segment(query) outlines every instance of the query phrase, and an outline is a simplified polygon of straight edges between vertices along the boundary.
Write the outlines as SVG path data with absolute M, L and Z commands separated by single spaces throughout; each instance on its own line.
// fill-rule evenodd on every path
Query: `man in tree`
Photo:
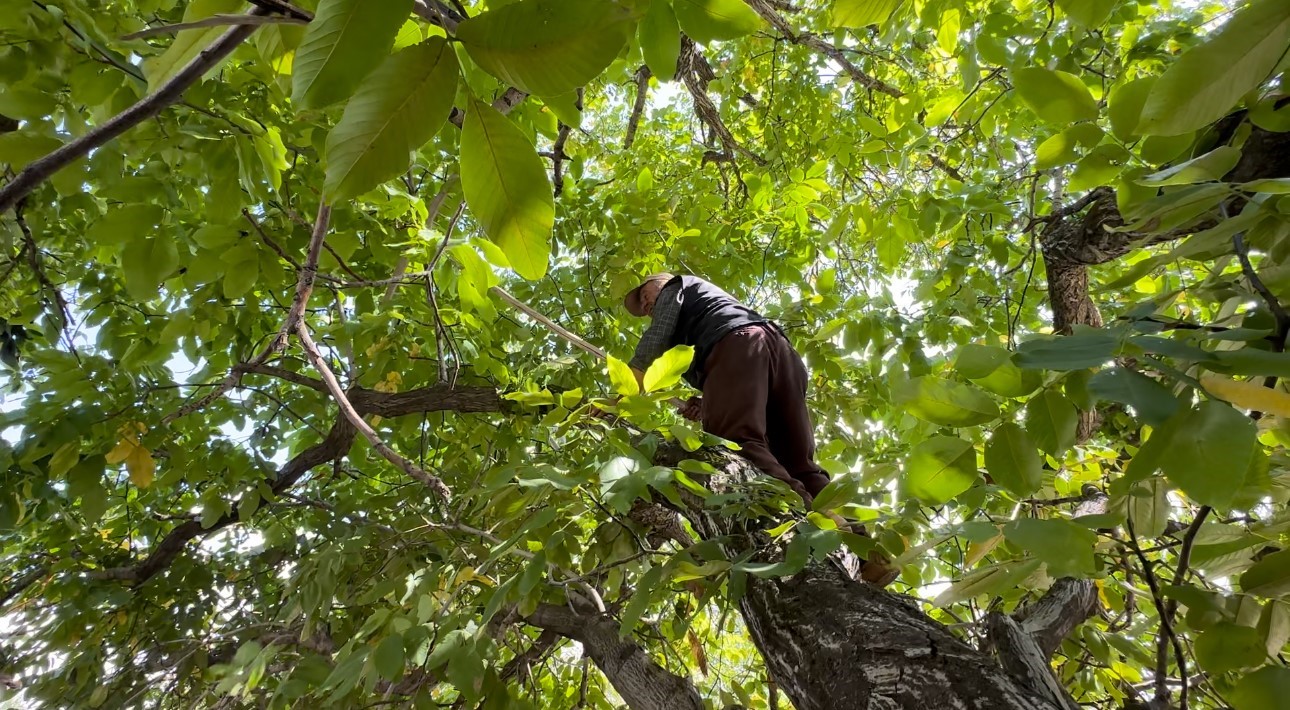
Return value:
M 806 402 L 808 378 L 804 363 L 778 326 L 710 282 L 697 277 L 660 273 L 651 276 L 625 296 L 625 307 L 634 316 L 652 318 L 629 363 L 642 387 L 644 372 L 655 359 L 677 344 L 694 347 L 694 359 L 684 378 L 703 395 L 691 398 L 680 412 L 687 418 L 701 421 L 705 431 L 740 444 L 742 454 L 762 471 L 788 484 L 809 505 L 828 483 L 829 476 L 813 459 L 815 448 L 813 427 Z M 875 550 L 861 568 L 863 579 L 884 586 L 895 580 L 899 571 Z
M 652 318 L 629 363 L 639 380 L 653 361 L 675 345 L 690 345 L 695 350 L 692 364 L 684 376 L 688 383 L 703 393 L 691 399 L 681 413 L 688 418 L 702 421 L 704 430 L 739 444 L 744 455 L 766 473 L 786 483 L 809 504 L 828 482 L 828 475 L 813 460 L 815 448 L 812 424 L 806 403 L 807 373 L 804 364 L 779 327 L 705 279 L 661 273 L 649 277 L 625 297 L 626 308 L 633 316 Z

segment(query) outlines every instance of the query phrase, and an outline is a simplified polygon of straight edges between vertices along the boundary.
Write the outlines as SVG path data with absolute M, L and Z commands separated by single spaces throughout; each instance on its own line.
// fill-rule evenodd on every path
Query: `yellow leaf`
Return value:
M 121 463 L 126 460 L 129 455 L 136 446 L 133 442 L 123 437 L 118 443 L 105 457 L 107 463 L 113 465 Z
M 1239 381 L 1217 375 L 1211 374 L 1201 377 L 1201 383 L 1206 391 L 1218 398 L 1242 408 L 1285 417 L 1290 416 L 1290 395 L 1278 389 L 1268 388 L 1254 381 Z
M 154 479 L 156 464 L 151 454 L 146 447 L 136 445 L 125 461 L 126 466 L 132 482 L 139 488 L 146 488 L 150 486 Z
M 975 565 L 1003 541 L 1003 535 L 999 534 L 989 539 L 979 543 L 973 543 L 969 544 L 965 557 L 964 565 L 969 568 Z

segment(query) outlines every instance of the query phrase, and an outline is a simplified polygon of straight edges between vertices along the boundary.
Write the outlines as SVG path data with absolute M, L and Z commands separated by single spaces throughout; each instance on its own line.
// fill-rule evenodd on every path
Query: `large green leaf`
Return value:
M 646 64 L 654 75 L 661 81 L 669 81 L 675 77 L 681 46 L 680 28 L 671 4 L 666 0 L 652 0 L 645 16 L 641 21 L 638 32 L 638 39 Z
M 144 62 L 143 67 L 148 80 L 149 91 L 154 92 L 187 65 L 220 36 L 227 31 L 228 27 L 216 26 L 179 31 L 165 52 Z M 242 0 L 194 0 L 185 7 L 183 22 L 187 23 L 221 14 L 233 13 L 243 6 Z
M 1231 692 L 1226 695 L 1226 699 L 1231 703 L 1234 710 L 1265 710 L 1281 706 L 1290 695 L 1290 668 L 1278 666 L 1267 666 L 1240 678 Z
M 413 0 L 383 0 L 379 2 L 367 2 L 363 0 L 321 0 L 314 18 L 308 25 L 293 64 L 292 82 L 292 99 L 302 109 L 322 108 L 342 100 L 353 94 L 365 77 L 382 63 L 413 6 Z
M 1089 380 L 1088 389 L 1093 395 L 1102 400 L 1118 402 L 1130 406 L 1145 422 L 1155 425 L 1162 424 L 1176 413 L 1180 405 L 1179 400 L 1166 388 L 1154 380 L 1138 372 L 1121 367 L 1114 367 L 1097 373 Z
M 1059 457 L 1067 450 L 1075 445 L 1079 416 L 1074 404 L 1058 391 L 1049 390 L 1033 398 L 1027 403 L 1025 415 L 1026 429 L 1041 450 L 1055 457 Z
M 1019 367 L 1032 369 L 1077 370 L 1104 365 L 1113 358 L 1118 342 L 1114 336 L 1098 331 L 1087 331 L 1068 336 L 1058 336 L 1038 338 L 1021 343 L 1012 359 Z
M 1201 156 L 1139 179 L 1138 183 L 1154 187 L 1191 184 L 1219 180 L 1235 167 L 1240 160 L 1242 153 L 1240 149 L 1232 146 L 1222 146 Z
M 645 392 L 651 392 L 672 387 L 679 383 L 683 375 L 689 368 L 694 356 L 694 348 L 686 345 L 679 345 L 670 349 L 648 366 L 643 378 Z
M 763 26 L 764 22 L 743 0 L 673 0 L 674 11 L 681 28 L 690 37 L 700 43 L 705 44 L 719 40 L 732 40 L 755 32 Z
M 143 301 L 151 300 L 157 296 L 160 285 L 179 267 L 179 256 L 174 240 L 165 235 L 139 234 L 127 244 L 121 255 L 121 266 L 127 290 L 131 296 Z
M 1144 107 L 1137 132 L 1141 134 L 1177 135 L 1200 129 L 1229 113 L 1244 96 L 1264 82 L 1285 57 L 1290 40 L 1290 4 L 1282 0 L 1253 0 L 1203 43 L 1186 52 L 1166 70 L 1153 87 Z
M 1195 644 L 1196 660 L 1202 669 L 1217 675 L 1231 671 L 1261 664 L 1266 657 L 1262 636 L 1258 633 L 1257 629 L 1228 622 L 1221 622 L 1201 633 Z
M 1012 77 L 1014 85 L 1023 101 L 1044 121 L 1056 125 L 1067 125 L 1077 121 L 1097 119 L 1098 114 L 1097 105 L 1088 88 L 1074 75 L 1064 72 L 1035 67 L 1026 67 L 1013 70 Z
M 535 280 L 545 275 L 550 252 L 549 240 L 555 217 L 553 194 L 544 167 L 532 144 L 518 127 L 489 105 L 476 100 L 471 102 L 462 130 L 460 154 L 462 188 L 468 205 L 488 237 L 500 247 L 516 272 L 526 279 Z
M 1085 27 L 1092 28 L 1101 26 L 1107 19 L 1120 0 L 1056 0 L 1058 5 L 1073 19 Z
M 961 346 L 956 355 L 955 367 L 962 375 L 987 391 L 1007 397 L 1021 397 L 1032 393 L 1042 385 L 1042 379 L 1038 373 L 1030 370 L 1021 370 L 1012 361 L 1012 353 L 1002 347 L 971 344 Z
M 985 467 L 995 482 L 1020 497 L 1028 496 L 1038 490 L 1042 484 L 1043 465 L 1035 444 L 1025 430 L 1013 423 L 1007 422 L 996 428 L 985 448 L 984 457 Z
M 971 487 L 979 477 L 976 465 L 976 453 L 971 443 L 954 437 L 936 436 L 914 446 L 906 460 L 902 485 L 905 493 L 932 505 L 943 504 Z
M 634 27 L 632 12 L 626 7 L 610 0 L 521 0 L 486 12 L 460 23 L 456 35 L 473 60 L 495 77 L 523 91 L 541 96 L 555 96 L 571 92 L 598 76 L 619 54 Z
M 447 119 L 456 93 L 459 71 L 456 56 L 443 38 L 437 37 L 394 53 L 369 77 L 348 103 L 340 121 L 327 136 L 325 197 L 332 202 L 354 197 L 406 171 L 411 163 L 410 154 L 432 138 Z
M 861 28 L 871 25 L 883 25 L 904 0 L 835 0 L 832 15 L 833 26 L 844 27 Z
M 1144 77 L 1115 86 L 1108 97 L 1108 116 L 1110 120 L 1113 134 L 1122 141 L 1129 141 L 1136 133 L 1143 109 L 1156 81 L 1156 77 Z
M 1265 556 L 1240 576 L 1240 587 L 1245 593 L 1263 597 L 1278 598 L 1290 595 L 1290 550 L 1282 550 Z
M 1067 576 L 1078 577 L 1092 575 L 1096 570 L 1094 553 L 1097 537 L 1095 532 L 1066 520 L 1022 518 L 1011 522 L 1003 527 L 1003 533 L 1007 539 L 1030 552 L 1047 565 L 1050 575 L 1057 577 Z
M 1163 479 L 1155 477 L 1131 485 L 1127 497 L 1127 514 L 1133 524 L 1136 535 L 1144 539 L 1155 538 L 1164 534 L 1173 510 L 1168 498 L 1168 487 Z
M 1198 503 L 1225 509 L 1240 489 L 1249 467 L 1257 437 L 1257 429 L 1251 420 L 1227 404 L 1213 401 L 1204 401 L 1194 409 L 1181 413 L 1167 425 L 1176 432 L 1169 446 L 1159 454 L 1160 467 L 1171 481 Z
M 1000 412 L 997 404 L 986 394 L 970 386 L 930 376 L 922 376 L 898 384 L 893 391 L 893 400 L 910 414 L 926 421 L 946 426 L 964 427 L 982 424 L 997 418 Z

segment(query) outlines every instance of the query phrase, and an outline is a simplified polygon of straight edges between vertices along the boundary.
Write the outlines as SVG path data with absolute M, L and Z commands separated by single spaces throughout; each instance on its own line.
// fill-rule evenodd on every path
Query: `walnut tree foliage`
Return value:
M 1290 374 L 1290 6 L 1282 0 L 384 0 L 0 1 L 0 433 L 0 696 L 17 707 L 573 707 L 641 703 L 580 651 L 615 642 L 714 706 L 786 707 L 739 614 L 748 579 L 788 577 L 833 554 L 879 548 L 903 570 L 893 587 L 969 645 L 1007 660 L 989 619 L 1029 620 L 1062 589 L 1084 595 L 1044 623 L 1043 655 L 1060 690 L 1085 707 L 1275 708 L 1290 688 L 1283 652 L 1290 638 L 1290 396 L 1281 380 Z M 670 352 L 639 390 L 622 368 L 642 327 L 620 304 L 643 275 L 664 270 L 704 275 L 782 324 L 809 365 L 820 462 L 836 479 L 810 510 L 770 479 L 713 494 L 702 457 L 656 466 L 660 448 L 721 446 L 669 410 L 687 354 Z M 764 549 L 736 554 L 723 540 L 639 515 L 647 499 L 682 508 L 685 500 L 769 530 Z M 510 306 L 497 286 L 610 353 L 608 368 Z M 869 539 L 839 530 L 828 512 L 865 523 Z

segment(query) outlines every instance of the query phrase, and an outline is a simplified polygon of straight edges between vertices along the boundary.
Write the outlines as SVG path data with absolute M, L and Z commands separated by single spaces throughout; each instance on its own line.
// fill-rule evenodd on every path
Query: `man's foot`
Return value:
M 865 561 L 861 563 L 860 575 L 863 580 L 880 588 L 885 588 L 897 579 L 900 573 L 900 568 L 892 565 L 890 560 L 882 553 L 877 550 L 872 550 Z

